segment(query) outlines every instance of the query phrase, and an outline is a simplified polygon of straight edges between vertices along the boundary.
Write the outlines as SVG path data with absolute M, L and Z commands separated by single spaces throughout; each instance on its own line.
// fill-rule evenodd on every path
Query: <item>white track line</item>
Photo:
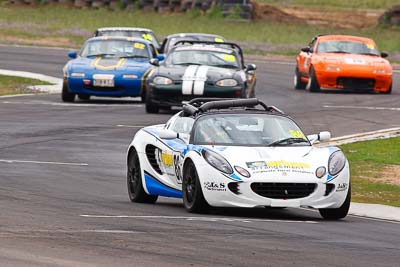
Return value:
M 84 163 L 77 163 L 59 162 L 40 161 L 18 160 L 6 159 L 0 159 L 0 163 L 23 163 L 34 164 L 38 164 L 57 165 L 61 165 L 80 166 L 87 166 L 90 164 Z
M 178 220 L 196 221 L 217 222 L 243 222 L 247 223 L 254 222 L 274 222 L 297 223 L 305 223 L 312 224 L 319 223 L 316 221 L 311 221 L 289 220 L 284 220 L 262 219 L 236 218 L 220 217 L 207 217 L 195 216 L 191 217 L 185 216 L 156 216 L 158 215 L 150 216 L 142 216 L 120 215 L 90 215 L 84 214 L 79 217 L 94 218 L 122 218 L 145 219 L 155 219 Z
M 322 107 L 327 108 L 332 108 L 349 109 L 358 109 L 375 110 L 385 110 L 396 111 L 400 111 L 400 107 L 381 107 L 363 106 L 339 106 L 325 105 Z
M 143 105 L 141 104 L 133 104 L 129 103 L 123 104 L 107 103 L 107 105 L 102 104 L 88 103 L 63 103 L 59 102 L 39 101 L 2 101 L 3 104 L 13 104 L 34 105 L 40 105 L 57 106 L 61 106 L 66 107 L 64 106 L 73 107 L 103 107 L 101 108 L 108 107 L 128 107 L 133 105 L 135 107 L 143 107 Z

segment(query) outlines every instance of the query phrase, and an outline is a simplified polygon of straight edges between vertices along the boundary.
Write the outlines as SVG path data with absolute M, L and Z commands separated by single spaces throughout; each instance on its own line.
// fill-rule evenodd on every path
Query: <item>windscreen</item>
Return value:
M 209 115 L 199 118 L 194 126 L 193 133 L 193 143 L 201 145 L 224 145 L 261 146 L 310 146 L 309 142 L 301 130 L 291 119 L 281 116 L 262 114 L 219 114 L 217 115 Z
M 219 67 L 236 69 L 240 68 L 240 64 L 237 57 L 234 53 L 228 52 L 224 52 L 205 50 L 176 50 L 168 55 L 166 62 L 167 65 L 205 65 Z
M 374 55 L 379 56 L 379 52 L 376 47 L 375 44 L 371 43 L 367 43 L 354 41 L 346 41 L 331 40 L 327 41 L 324 41 L 319 43 L 317 50 L 318 53 L 344 53 L 359 54 Z
M 95 57 L 99 56 L 104 57 L 116 57 L 139 58 L 150 58 L 149 51 L 144 43 L 122 40 L 95 40 L 87 43 L 81 52 L 81 57 Z
M 137 31 L 127 30 L 102 30 L 97 33 L 97 36 L 120 36 L 127 37 L 140 38 L 151 42 L 157 49 L 159 48 L 159 44 L 156 37 L 155 37 L 154 33 L 150 32 Z

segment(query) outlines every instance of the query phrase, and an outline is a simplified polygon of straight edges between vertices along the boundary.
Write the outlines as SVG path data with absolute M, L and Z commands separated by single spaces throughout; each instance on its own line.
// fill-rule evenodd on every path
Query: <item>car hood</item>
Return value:
M 236 79 L 241 82 L 245 80 L 244 72 L 237 69 L 232 69 L 216 67 L 209 66 L 203 65 L 202 66 L 196 65 L 191 65 L 187 66 L 160 66 L 154 74 L 154 76 L 159 75 L 168 77 L 176 81 L 183 80 L 183 79 L 196 80 L 196 78 L 201 78 L 205 76 L 208 81 L 217 81 L 223 79 L 232 78 Z
M 336 65 L 366 66 L 371 67 L 382 67 L 390 65 L 386 59 L 376 56 L 367 55 L 351 54 L 329 53 L 320 53 L 322 54 L 317 54 L 316 61 L 322 63 Z
M 95 69 L 100 70 L 115 71 L 119 71 L 141 69 L 148 67 L 150 67 L 150 63 L 147 59 L 119 58 L 102 58 L 99 57 L 95 58 L 78 58 L 74 60 L 70 61 L 70 68 L 76 70 L 93 70 Z
M 337 150 L 335 147 L 319 148 L 311 146 L 298 146 L 276 147 L 253 147 L 231 146 L 207 146 L 204 148 L 212 150 L 223 156 L 231 165 L 232 167 L 239 166 L 249 171 L 252 177 L 262 176 L 264 177 L 269 175 L 274 176 L 278 173 L 284 172 L 287 177 L 291 176 L 295 177 L 300 175 L 315 178 L 315 172 L 317 168 L 323 166 L 327 168 L 330 154 Z

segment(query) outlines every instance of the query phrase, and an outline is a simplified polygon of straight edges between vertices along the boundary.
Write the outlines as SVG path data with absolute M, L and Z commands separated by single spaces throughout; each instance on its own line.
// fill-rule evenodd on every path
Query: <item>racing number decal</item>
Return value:
M 181 157 L 182 156 L 174 154 L 176 155 L 173 156 L 174 165 L 175 169 L 175 173 L 176 177 L 178 183 L 180 184 L 182 183 L 181 168 L 180 161 L 181 163 Z
M 134 43 L 134 48 L 143 50 L 145 47 L 146 46 L 142 43 Z
M 223 58 L 225 61 L 234 62 L 235 60 L 235 56 L 233 55 L 225 54 L 224 53 Z
M 223 43 L 225 41 L 223 39 L 219 38 L 215 38 L 214 41 L 219 43 Z
M 142 34 L 142 38 L 145 40 L 152 41 L 153 39 L 153 37 L 149 34 Z
M 299 130 L 289 130 L 289 133 L 293 136 L 291 137 L 297 138 L 301 138 L 305 139 L 305 137 L 303 133 Z

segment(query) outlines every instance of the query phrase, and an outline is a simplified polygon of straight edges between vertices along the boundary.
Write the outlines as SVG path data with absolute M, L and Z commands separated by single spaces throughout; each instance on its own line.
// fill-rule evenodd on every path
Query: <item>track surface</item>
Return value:
M 260 266 L 397 266 L 400 261 L 400 232 L 398 223 L 348 216 L 345 220 L 336 222 L 323 221 L 315 211 L 295 209 L 277 210 L 256 209 L 252 210 L 214 210 L 208 215 L 193 215 L 185 212 L 179 200 L 162 198 L 154 205 L 129 203 L 126 190 L 125 150 L 136 130 L 141 126 L 165 122 L 172 114 L 147 115 L 141 103 L 130 100 L 95 100 L 90 102 L 62 103 L 58 95 L 40 95 L 0 99 L 0 236 L 0 266 Z M 293 62 L 278 64 L 274 60 L 258 62 L 258 97 L 281 108 L 297 120 L 308 134 L 330 129 L 334 136 L 400 126 L 400 76 L 395 76 L 393 95 L 349 94 L 324 93 L 314 94 L 292 89 Z M 29 71 L 60 77 L 62 67 L 67 59 L 64 50 L 0 47 L 0 68 Z

